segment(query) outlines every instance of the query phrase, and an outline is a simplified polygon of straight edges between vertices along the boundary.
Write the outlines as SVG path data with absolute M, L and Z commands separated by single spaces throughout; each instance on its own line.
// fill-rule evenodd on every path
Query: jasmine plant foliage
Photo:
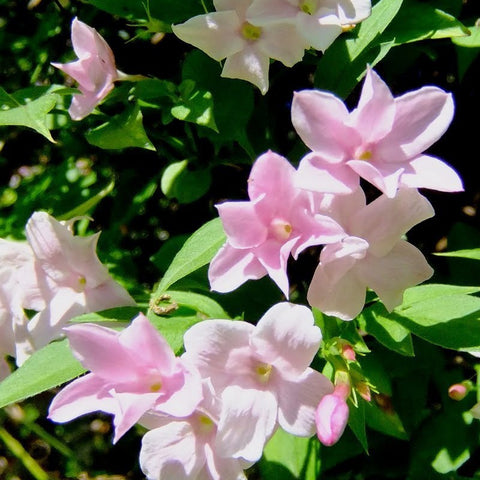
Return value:
M 476 0 L 58 0 L 0 1 L 0 478 L 5 480 L 92 479 L 139 480 L 278 480 L 474 479 L 480 477 L 480 246 L 477 112 L 480 108 L 480 12 Z

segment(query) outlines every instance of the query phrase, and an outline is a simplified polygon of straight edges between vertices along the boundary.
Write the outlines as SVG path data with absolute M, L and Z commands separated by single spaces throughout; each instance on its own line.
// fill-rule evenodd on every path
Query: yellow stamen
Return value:
M 264 383 L 268 382 L 270 376 L 272 371 L 272 365 L 268 364 L 259 364 L 256 368 L 256 372 L 261 382 Z
M 363 160 L 367 161 L 371 159 L 372 157 L 372 152 L 368 150 L 365 151 L 355 157 L 359 160 Z
M 162 387 L 162 383 L 159 381 L 152 384 L 151 383 L 150 389 L 152 392 L 156 392 L 160 391 Z
M 305 13 L 309 15 L 313 14 L 316 8 L 316 4 L 315 0 L 303 0 L 300 4 L 300 9 Z
M 262 28 L 257 26 L 255 26 L 247 22 L 245 22 L 242 26 L 241 31 L 242 35 L 248 40 L 254 41 L 258 40 L 261 36 L 262 32 Z
M 292 225 L 285 221 L 281 219 L 274 219 L 271 223 L 271 231 L 276 239 L 280 241 L 284 241 L 288 239 L 291 234 L 293 229 Z

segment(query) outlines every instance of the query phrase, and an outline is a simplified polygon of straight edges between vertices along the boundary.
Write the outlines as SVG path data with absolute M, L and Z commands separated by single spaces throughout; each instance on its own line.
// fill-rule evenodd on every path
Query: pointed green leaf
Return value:
M 226 238 L 220 218 L 216 218 L 206 223 L 195 232 L 188 239 L 174 258 L 170 266 L 159 284 L 152 300 L 156 301 L 172 284 L 210 262 L 219 249 L 224 243 Z
M 55 143 L 46 125 L 47 114 L 55 107 L 58 98 L 56 94 L 51 93 L 29 100 L 25 99 L 22 101 L 17 100 L 14 96 L 10 95 L 0 87 L 0 125 L 24 126 L 33 129 L 42 135 L 50 141 Z
M 350 397 L 348 400 L 349 411 L 349 415 L 348 424 L 353 433 L 360 443 L 364 450 L 368 453 L 368 443 L 366 434 L 365 419 L 365 402 L 362 398 L 358 398 L 358 404 L 356 407 L 352 402 Z
M 211 182 L 211 175 L 209 169 L 201 169 L 189 170 L 189 160 L 182 160 L 184 161 L 175 162 L 169 165 L 162 174 L 161 183 L 161 189 L 167 198 L 176 198 L 179 203 L 191 203 L 204 195 L 209 189 Z
M 14 402 L 18 402 L 54 387 L 62 384 L 82 374 L 85 370 L 81 364 L 73 356 L 69 347 L 68 341 L 65 339 L 50 344 L 36 352 L 18 369 L 0 383 L 0 408 Z
M 194 310 L 204 318 L 223 319 L 229 319 L 230 317 L 220 305 L 214 300 L 204 295 L 192 292 L 169 290 L 165 293 L 169 298 L 169 303 L 174 303 L 179 306 L 183 306 Z
M 333 45 L 328 48 L 320 60 L 315 75 L 315 87 L 334 92 L 344 99 L 366 72 L 366 63 L 373 65 L 384 57 L 394 43 L 381 40 L 381 35 L 396 15 L 402 4 L 402 0 L 381 0 L 374 6 L 370 17 L 365 20 L 350 34 L 344 35 L 335 41 Z
M 211 92 L 196 87 L 194 81 L 187 79 L 182 82 L 179 87 L 180 97 L 177 101 L 176 105 L 171 108 L 171 112 L 174 117 L 180 120 L 189 122 L 208 127 L 217 132 L 218 131 L 213 114 L 213 98 Z
M 434 255 L 447 257 L 464 258 L 469 259 L 480 260 L 480 249 L 465 249 L 464 250 L 460 250 L 449 252 L 445 252 L 437 253 Z
M 148 138 L 143 126 L 143 117 L 139 105 L 135 104 L 134 106 L 127 108 L 124 112 L 112 118 L 107 122 L 87 132 L 86 138 L 89 143 L 95 146 L 105 149 L 121 149 L 129 147 L 137 147 L 149 150 L 155 150 L 155 148 Z

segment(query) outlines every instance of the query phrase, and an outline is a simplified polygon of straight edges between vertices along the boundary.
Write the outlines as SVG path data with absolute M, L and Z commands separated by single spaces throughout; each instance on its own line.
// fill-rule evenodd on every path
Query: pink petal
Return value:
M 267 198 L 271 204 L 275 205 L 279 211 L 285 210 L 279 203 L 292 198 L 297 192 L 293 184 L 296 173 L 295 169 L 286 158 L 270 150 L 259 156 L 253 165 L 251 171 L 248 181 L 248 193 L 251 200 L 256 200 L 263 196 Z
M 341 25 L 350 24 L 356 24 L 365 19 L 371 14 L 371 0 L 334 0 L 333 4 L 334 3 L 337 7 L 337 12 Z M 327 6 L 330 2 L 327 1 L 325 5 Z
M 281 427 L 289 433 L 298 436 L 307 437 L 315 434 L 315 412 L 318 404 L 324 396 L 333 392 L 333 384 L 323 375 L 315 370 L 308 368 L 303 374 L 296 379 L 284 380 L 278 383 L 278 392 L 279 410 L 278 421 Z
M 273 25 L 263 27 L 262 35 L 258 41 L 258 47 L 264 54 L 273 59 L 281 61 L 285 66 L 290 67 L 301 61 L 304 55 L 304 50 L 306 47 L 304 39 L 300 36 L 295 26 L 290 24 L 283 24 Z
M 418 188 L 426 188 L 440 191 L 451 192 L 456 192 L 463 191 L 463 184 L 461 179 L 455 170 L 439 159 L 426 155 L 420 155 L 410 162 L 410 166 L 413 172 L 408 170 L 401 176 L 401 184 L 409 187 Z
M 171 374 L 176 369 L 177 361 L 174 353 L 166 340 L 150 322 L 144 314 L 140 313 L 131 323 L 128 327 L 118 334 L 117 340 L 112 342 L 112 347 L 116 349 L 117 346 L 128 351 L 132 358 L 139 357 L 135 362 L 138 366 L 143 365 L 147 368 L 158 368 L 167 375 Z
M 396 244 L 400 237 L 417 224 L 433 216 L 435 211 L 429 201 L 416 190 L 403 188 L 399 190 L 396 197 L 391 199 L 383 195 L 379 197 L 357 213 L 356 217 L 352 221 L 351 229 L 359 236 L 367 240 L 370 244 L 369 251 L 379 257 L 385 255 Z
M 56 63 L 52 62 L 51 65 L 59 69 L 79 83 L 87 91 L 94 91 L 95 87 L 95 84 L 91 78 L 86 70 L 86 66 L 84 61 L 80 60 L 64 64 Z M 75 95 L 74 97 L 79 97 L 79 95 Z
M 94 324 L 77 324 L 65 328 L 73 354 L 82 364 L 86 368 L 94 373 L 97 378 L 101 378 L 110 383 L 131 382 L 135 382 L 138 376 L 138 371 L 137 364 L 131 354 L 120 342 L 120 333 L 112 329 Z M 122 333 L 124 336 L 129 333 L 129 326 Z
M 228 292 L 234 290 L 248 280 L 261 278 L 267 274 L 266 270 L 251 251 L 242 249 L 235 249 L 227 243 L 223 246 L 212 260 L 210 264 L 208 273 L 211 289 L 220 292 Z
M 270 60 L 268 56 L 253 46 L 248 45 L 241 51 L 232 55 L 227 57 L 222 70 L 221 76 L 225 78 L 242 79 L 247 81 L 253 84 L 259 88 L 262 94 L 266 93 L 268 89 L 268 76 Z
M 222 402 L 223 406 L 219 424 L 215 446 L 219 456 L 226 457 L 242 458 L 248 461 L 254 462 L 260 459 L 265 443 L 273 433 L 277 417 L 278 405 L 274 394 L 269 391 L 246 389 L 234 385 L 226 388 L 222 395 Z
M 146 433 L 143 437 L 139 460 L 142 471 L 149 480 L 162 478 L 180 480 L 189 480 L 197 477 L 205 462 L 205 458 L 202 449 L 203 445 L 198 441 L 192 426 L 188 421 L 170 419 L 171 421 Z
M 110 277 L 108 280 L 94 288 L 85 289 L 84 295 L 85 312 L 94 312 L 124 306 L 134 306 L 137 304 L 134 300 L 124 288 L 112 279 Z
M 298 239 L 294 237 L 285 242 L 283 245 L 275 239 L 268 240 L 255 249 L 255 254 L 259 261 L 264 267 L 268 274 L 281 290 L 287 299 L 289 295 L 289 282 L 286 270 L 287 268 L 287 263 L 290 253 Z
M 351 160 L 346 163 L 353 170 L 361 177 L 368 181 L 386 195 L 391 198 L 395 197 L 400 181 L 401 176 L 404 171 L 403 165 L 395 164 L 370 163 L 369 161 L 359 160 Z
M 298 15 L 297 20 L 297 28 L 304 38 L 305 42 L 308 46 L 321 51 L 325 51 L 342 32 L 342 28 L 339 24 L 338 18 L 327 9 L 320 8 L 319 12 L 313 15 L 303 14 Z
M 407 288 L 414 286 L 426 280 L 432 276 L 433 270 L 426 261 L 422 253 L 410 243 L 400 240 L 395 246 L 386 256 L 380 257 L 369 255 L 368 260 L 358 265 L 358 275 L 366 285 L 376 292 L 379 297 L 389 311 L 402 303 L 403 293 Z
M 331 93 L 314 90 L 303 90 L 294 94 L 291 113 L 293 126 L 305 144 L 320 157 L 330 163 L 339 163 L 345 158 L 346 150 L 351 149 L 353 145 L 360 143 L 360 138 L 356 131 L 344 124 L 348 118 L 349 113 L 342 101 Z
M 296 16 L 299 12 L 299 8 L 287 0 L 257 0 L 251 4 L 247 11 L 247 19 L 251 24 L 262 26 L 281 21 L 284 22 L 290 21 L 294 24 Z
M 335 316 L 344 320 L 350 320 L 357 316 L 362 310 L 364 305 L 366 292 L 366 285 L 363 280 L 358 278 L 354 268 L 350 269 L 340 278 L 333 282 L 327 273 L 324 266 L 321 263 L 317 268 L 311 281 L 307 295 L 307 298 L 310 305 L 317 308 L 322 312 L 328 315 Z M 341 261 L 351 264 L 352 260 L 350 256 Z M 332 267 L 339 262 L 331 263 Z
M 245 46 L 245 42 L 240 36 L 238 32 L 241 26 L 240 20 L 237 14 L 233 11 L 220 11 L 194 17 L 183 23 L 178 25 L 172 25 L 172 29 L 174 34 L 183 41 L 192 45 L 200 49 L 215 60 L 221 60 L 234 54 L 242 50 Z
M 391 131 L 395 115 L 395 101 L 388 87 L 373 69 L 368 68 L 358 106 L 350 115 L 348 124 L 361 133 L 364 141 L 369 142 L 377 141 L 382 138 Z
M 251 324 L 242 321 L 234 322 L 230 320 L 206 320 L 192 326 L 185 332 L 184 339 L 185 352 L 184 357 L 198 368 L 202 375 L 210 377 L 215 389 L 222 388 L 230 384 L 232 380 L 232 372 L 238 374 L 240 369 L 249 369 L 249 365 L 243 360 L 249 356 L 249 341 L 250 335 L 254 328 Z
M 222 204 L 216 205 L 229 243 L 232 247 L 241 249 L 255 247 L 259 245 L 266 240 L 268 233 L 268 229 L 260 220 L 256 211 L 256 206 L 254 202 L 248 202 L 226 202 Z
M 396 113 L 393 127 L 391 133 L 384 138 L 380 146 L 382 158 L 387 162 L 391 159 L 399 160 L 410 159 L 422 153 L 442 136 L 451 122 L 454 112 L 454 103 L 451 95 L 436 87 L 424 87 L 418 90 L 407 93 L 395 99 Z
M 289 377 L 295 377 L 302 374 L 312 361 L 318 350 L 322 336 L 320 329 L 314 325 L 314 320 L 311 310 L 304 306 L 284 302 L 275 305 L 269 309 L 259 321 L 250 339 L 250 345 L 255 352 L 265 363 L 273 365 L 281 372 Z
M 142 394 L 125 392 L 111 392 L 112 396 L 118 404 L 118 412 L 114 417 L 115 434 L 114 436 L 113 443 L 115 443 L 132 427 L 138 422 L 142 415 L 153 407 L 158 396 L 158 392 L 148 393 L 140 393 Z
M 48 418 L 53 421 L 62 423 L 69 421 L 82 415 L 96 411 L 101 411 L 115 415 L 119 412 L 117 403 L 111 396 L 106 389 L 104 380 L 91 373 L 73 381 L 61 390 L 54 398 L 49 408 Z
M 205 453 L 208 470 L 204 480 L 247 480 L 243 470 L 251 466 L 253 462 L 247 462 L 241 459 L 231 458 L 225 458 L 218 456 L 210 444 L 205 444 Z M 200 480 L 197 476 L 196 480 Z
M 313 152 L 305 156 L 301 161 L 298 170 L 296 185 L 303 189 L 323 193 L 332 193 L 342 195 L 348 194 L 356 190 L 359 185 L 359 178 L 357 174 L 353 172 L 351 168 L 344 164 L 334 164 L 325 161 L 316 154 L 318 153 Z

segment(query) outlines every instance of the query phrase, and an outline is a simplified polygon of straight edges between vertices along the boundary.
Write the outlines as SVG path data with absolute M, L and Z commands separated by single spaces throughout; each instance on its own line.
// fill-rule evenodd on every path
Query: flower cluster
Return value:
M 148 479 L 170 478 L 181 479 L 198 479 L 202 478 L 230 480 L 245 478 L 242 471 L 261 457 L 264 445 L 278 427 L 296 436 L 311 436 L 315 431 L 315 412 L 320 400 L 334 391 L 331 381 L 309 366 L 319 348 L 322 336 L 319 328 L 314 325 L 313 315 L 307 307 L 285 303 L 272 306 L 255 326 L 247 322 L 216 319 L 206 320 L 191 327 L 184 335 L 185 352 L 180 358 L 176 357 L 166 342 L 142 313 L 122 332 L 92 324 L 75 325 L 65 328 L 73 353 L 91 373 L 72 382 L 55 397 L 50 407 L 49 418 L 63 423 L 85 413 L 100 410 L 114 415 L 115 442 L 137 421 L 151 430 L 144 436 L 140 457 L 141 466 Z
M 69 319 L 82 314 L 120 306 L 136 305 L 128 292 L 110 277 L 106 268 L 99 260 L 95 252 L 99 234 L 83 237 L 75 236 L 72 231 L 74 219 L 68 222 L 59 222 L 45 212 L 35 212 L 28 221 L 26 227 L 27 243 L 17 242 L 0 239 L 1 277 L 0 292 L 0 357 L 7 355 L 16 357 L 17 364 L 21 365 L 30 354 L 59 336 L 63 327 Z M 24 310 L 32 310 L 38 312 L 29 320 Z
M 280 60 L 286 66 L 290 67 L 302 60 L 305 49 L 312 48 L 323 51 L 339 36 L 343 29 L 360 22 L 369 16 L 371 8 L 370 0 L 342 0 L 338 2 L 326 2 L 322 0 L 213 0 L 216 11 L 194 17 L 183 23 L 172 27 L 174 33 L 182 40 L 199 48 L 216 60 L 226 59 L 222 71 L 222 77 L 243 79 L 257 86 L 264 95 L 268 89 L 268 75 L 270 59 Z
M 249 201 L 224 203 L 217 206 L 227 237 L 226 243 L 210 263 L 209 276 L 212 289 L 222 292 L 231 291 L 249 279 L 258 279 L 268 274 L 287 297 L 289 293 L 287 263 L 290 253 L 295 260 L 301 251 L 312 245 L 324 245 L 320 255 L 320 261 L 309 287 L 308 302 L 325 313 L 348 321 L 358 315 L 363 307 L 367 288 L 373 289 L 389 311 L 401 303 L 404 290 L 429 278 L 433 272 L 420 251 L 401 238 L 409 229 L 434 214 L 433 207 L 416 189 L 422 187 L 446 191 L 461 191 L 462 183 L 456 172 L 442 161 L 422 153 L 444 133 L 453 116 L 452 96 L 435 87 L 428 87 L 394 98 L 386 85 L 373 70 L 368 69 L 358 107 L 349 113 L 342 101 L 330 93 L 314 90 L 295 92 L 292 108 L 292 123 L 305 144 L 312 150 L 300 162 L 298 169 L 293 168 L 286 159 L 270 151 L 258 158 L 252 169 L 248 184 Z M 368 204 L 359 183 L 361 178 L 369 182 L 381 192 L 380 196 Z

